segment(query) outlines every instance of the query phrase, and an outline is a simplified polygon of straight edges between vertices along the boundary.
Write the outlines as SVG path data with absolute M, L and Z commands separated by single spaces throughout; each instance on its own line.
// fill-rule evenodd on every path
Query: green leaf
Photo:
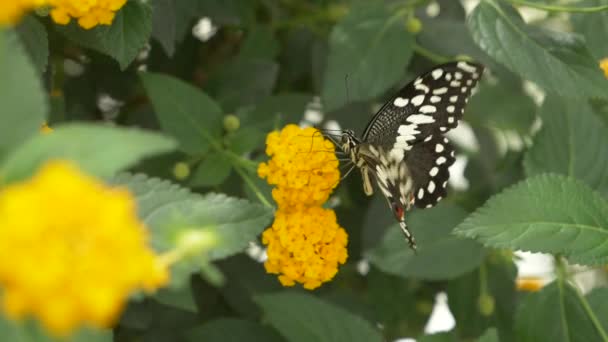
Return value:
M 521 89 L 502 83 L 495 85 L 491 85 L 487 83 L 482 83 L 477 94 L 473 96 L 467 108 L 465 118 L 469 122 L 503 130 L 513 130 L 523 135 L 529 134 L 531 126 L 535 119 L 536 106 L 532 99 L 524 93 Z
M 174 137 L 179 141 L 181 150 L 192 155 L 200 155 L 206 152 L 220 138 L 222 126 L 222 110 L 213 100 L 200 90 L 179 80 L 166 75 L 150 73 L 143 73 L 141 79 L 151 100 L 163 130 Z
M 57 338 L 51 337 L 49 333 L 44 330 L 38 323 L 33 321 L 17 322 L 11 321 L 0 315 L 0 335 L 4 341 L 17 342 L 112 342 L 112 332 L 108 331 L 88 329 L 80 329 L 69 336 L 64 338 Z
M 118 11 L 111 26 L 101 25 L 89 30 L 82 29 L 75 21 L 65 27 L 61 27 L 58 29 L 71 40 L 85 47 L 95 50 L 112 57 L 118 62 L 122 70 L 126 69 L 137 56 L 140 51 L 148 42 L 150 38 L 152 30 L 152 11 L 151 6 L 140 1 L 128 1 L 123 8 Z
M 608 305 L 605 304 L 608 303 L 608 288 L 604 287 L 602 288 L 597 288 L 590 292 L 586 297 L 586 299 L 589 304 L 592 311 L 599 320 L 599 322 L 605 331 L 608 331 Z
M 608 246 L 604 243 L 608 238 L 608 202 L 597 193 L 584 184 L 573 179 L 558 175 L 540 175 L 523 181 L 491 198 L 485 205 L 472 214 L 456 228 L 457 234 L 476 239 L 488 246 L 549 253 L 561 253 L 573 262 L 583 264 L 599 264 L 608 262 Z
M 481 313 L 479 302 L 481 294 L 481 279 L 482 275 L 481 268 L 449 282 L 447 289 L 449 307 L 456 321 L 455 329 L 460 337 L 467 339 L 478 338 L 488 327 L 493 326 L 497 328 L 502 341 L 514 341 L 513 328 L 513 320 L 517 303 L 517 295 L 515 287 L 515 281 L 517 274 L 517 269 L 510 256 L 506 258 L 495 252 L 489 255 L 483 265 L 483 273 L 487 287 L 487 293 L 494 299 L 495 307 L 491 315 L 487 316 Z
M 484 0 L 475 9 L 468 19 L 467 24 L 478 46 L 497 61 L 524 78 L 533 81 L 548 91 L 563 97 L 588 98 L 593 97 L 608 98 L 608 82 L 598 67 L 598 63 L 590 54 L 583 42 L 576 36 L 562 32 L 543 31 L 527 26 L 516 11 L 511 7 L 502 4 L 495 0 Z
M 275 62 L 269 59 L 258 59 L 244 58 L 238 57 L 226 63 L 215 73 L 210 78 L 208 86 L 210 91 L 222 106 L 227 113 L 234 112 L 240 107 L 254 104 L 271 94 L 275 86 L 279 70 L 279 65 Z
M 484 254 L 481 246 L 473 241 L 459 238 L 450 234 L 453 228 L 465 218 L 467 214 L 463 209 L 449 205 L 440 205 L 433 209 L 409 213 L 407 221 L 413 232 L 418 244 L 418 251 L 416 255 L 407 246 L 400 228 L 396 225 L 387 230 L 381 243 L 376 247 L 366 253 L 371 263 L 385 272 L 403 277 L 430 280 L 448 279 L 453 278 L 472 270 L 480 264 Z
M 349 101 L 356 101 L 372 99 L 382 94 L 401 80 L 412 55 L 413 38 L 406 30 L 401 16 L 388 11 L 384 4 L 377 2 L 370 3 L 358 2 L 351 10 L 332 30 L 329 40 L 329 54 L 322 87 L 322 99 L 326 111 L 333 111 L 343 106 Z
M 193 297 L 192 288 L 189 286 L 184 286 L 180 288 L 164 288 L 157 291 L 154 296 L 154 299 L 160 303 L 170 306 L 179 308 L 183 310 L 195 313 L 197 312 L 196 304 Z
M 47 31 L 44 25 L 40 23 L 37 19 L 30 15 L 28 15 L 22 19 L 22 20 L 16 28 L 16 30 L 29 56 L 39 72 L 42 73 L 46 70 L 49 56 L 49 47 Z
M 253 110 L 239 113 L 239 117 L 241 121 L 241 127 L 254 127 L 264 132 L 267 132 L 281 127 L 288 123 L 298 123 L 303 117 L 308 104 L 312 101 L 313 96 L 309 94 L 299 93 L 283 93 L 270 96 L 260 101 Z
M 164 251 L 173 247 L 174 239 L 183 229 L 207 229 L 217 235 L 219 241 L 216 247 L 210 252 L 209 257 L 214 260 L 225 258 L 243 250 L 248 246 L 248 242 L 254 240 L 262 231 L 270 221 L 271 213 L 269 209 L 242 199 L 234 198 L 219 194 L 210 194 L 198 199 L 193 199 L 169 203 L 159 208 L 149 215 L 146 222 L 150 227 L 153 235 L 153 244 L 159 251 Z
M 277 41 L 273 31 L 268 26 L 254 26 L 248 33 L 240 48 L 239 55 L 240 58 L 253 59 L 266 59 L 270 60 L 275 58 L 279 51 L 279 42 Z
M 39 134 L 41 126 L 44 121 L 48 111 L 48 107 L 42 87 L 36 71 L 30 62 L 16 36 L 12 31 L 0 30 L 0 76 L 0 102 L 3 108 L 0 112 L 0 158 L 4 156 L 10 149 L 20 144 L 33 135 Z
M 205 158 L 196 168 L 188 182 L 191 186 L 200 187 L 216 186 L 224 182 L 228 177 L 232 169 L 232 165 L 228 159 L 220 153 L 210 153 Z
M 60 126 L 56 126 L 53 132 L 49 134 L 39 134 L 22 145 L 11 153 L 0 166 L 0 177 L 5 182 L 11 182 L 26 178 L 34 173 L 42 163 L 55 159 L 67 159 L 75 162 L 87 173 L 102 177 L 111 177 L 117 172 L 133 165 L 139 161 L 147 157 L 168 152 L 176 147 L 176 142 L 166 136 L 137 129 L 132 129 L 86 124 L 67 124 Z
M 608 35 L 608 11 L 600 11 L 602 12 L 584 13 L 574 13 L 570 14 L 572 18 L 572 23 L 575 31 L 583 35 L 589 48 L 597 60 L 608 57 L 608 46 L 604 38 Z M 575 3 L 579 6 L 584 7 L 589 7 L 605 5 L 607 4 L 605 0 L 585 0 Z
M 550 96 L 545 101 L 541 109 L 541 116 L 543 120 L 543 127 L 534 140 L 534 144 L 525 155 L 524 164 L 526 172 L 529 176 L 547 172 L 552 172 L 567 175 L 585 181 L 588 185 L 608 198 L 608 128 L 585 101 L 565 100 Z
M 248 245 L 249 241 L 255 240 L 271 219 L 271 212 L 268 208 L 240 199 L 228 197 L 220 194 L 210 194 L 198 199 L 185 200 L 169 203 L 160 207 L 149 215 L 145 222 L 150 229 L 152 237 L 152 245 L 156 250 L 161 252 L 183 248 L 181 244 L 184 234 L 200 234 L 207 239 L 213 239 L 211 246 L 206 246 L 204 250 L 193 250 L 179 259 L 177 263 L 172 265 L 172 287 L 179 288 L 185 285 L 189 281 L 191 273 L 200 272 L 211 282 L 218 284 L 222 283 L 224 279 L 223 275 L 209 261 L 222 259 L 243 251 Z
M 540 292 L 528 295 L 521 303 L 516 317 L 516 325 L 517 341 L 525 342 L 540 341 L 569 341 L 573 342 L 604 341 L 593 325 L 577 296 L 576 290 L 566 283 L 558 280 L 543 288 Z
M 494 328 L 490 328 L 479 338 L 478 342 L 500 342 L 497 332 L 498 331 Z
M 417 340 L 419 342 L 457 342 L 458 340 L 456 335 L 452 332 L 442 332 L 438 333 L 435 333 L 435 334 L 419 336 Z
M 185 341 L 190 342 L 234 342 L 253 341 L 276 342 L 285 341 L 274 330 L 270 328 L 257 323 L 240 319 L 228 318 L 224 318 L 208 322 L 203 325 L 194 328 L 187 332 Z
M 151 178 L 143 174 L 139 174 L 121 173 L 110 179 L 110 183 L 116 185 L 126 186 L 137 199 L 138 207 L 138 213 L 140 218 L 145 221 L 152 213 L 166 205 L 186 200 L 203 198 L 199 194 L 193 193 L 188 189 L 180 186 L 169 181 L 158 178 Z
M 284 292 L 280 293 L 255 296 L 254 300 L 261 306 L 268 322 L 273 326 L 290 342 L 307 342 L 311 341 L 322 342 L 338 342 L 342 341 L 349 342 L 378 342 L 382 341 L 381 335 L 374 329 L 370 323 L 341 308 L 332 305 L 310 295 L 306 294 Z
M 171 58 L 175 52 L 175 48 L 177 39 L 176 24 L 177 17 L 176 16 L 176 0 L 153 0 L 152 27 L 152 31 L 151 35 L 159 42 L 166 53 Z

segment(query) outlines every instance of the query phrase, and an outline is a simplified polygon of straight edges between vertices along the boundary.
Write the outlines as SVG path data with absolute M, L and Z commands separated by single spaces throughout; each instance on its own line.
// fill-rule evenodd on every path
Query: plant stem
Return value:
M 234 167 L 237 172 L 254 193 L 262 203 L 265 206 L 269 208 L 273 208 L 272 204 L 268 201 L 259 189 L 251 179 L 245 170 L 244 170 L 239 166 L 235 165 Z
M 595 6 L 591 7 L 573 7 L 553 5 L 538 3 L 534 3 L 522 0 L 506 0 L 512 4 L 524 6 L 538 9 L 553 12 L 569 12 L 590 13 L 599 12 L 603 11 L 608 10 L 608 5 Z
M 450 58 L 433 52 L 423 47 L 416 43 L 414 43 L 413 47 L 415 52 L 420 55 L 436 63 L 445 63 L 451 60 Z
M 608 342 L 608 335 L 599 321 L 597 317 L 591 308 L 588 302 L 581 292 L 579 288 L 574 283 L 572 287 L 573 287 L 576 294 L 587 315 L 592 322 L 597 331 L 601 335 L 603 342 Z M 568 274 L 565 265 L 563 261 L 559 256 L 555 256 L 555 261 L 558 280 L 560 287 L 560 292 L 563 286 L 563 282 L 568 280 L 567 279 Z

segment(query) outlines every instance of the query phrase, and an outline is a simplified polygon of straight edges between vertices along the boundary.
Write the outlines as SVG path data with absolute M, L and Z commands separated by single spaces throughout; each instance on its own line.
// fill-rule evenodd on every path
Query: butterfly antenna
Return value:
M 350 103 L 349 89 L 348 84 L 348 80 L 349 76 L 347 73 L 345 76 L 345 86 L 347 101 L 347 103 Z

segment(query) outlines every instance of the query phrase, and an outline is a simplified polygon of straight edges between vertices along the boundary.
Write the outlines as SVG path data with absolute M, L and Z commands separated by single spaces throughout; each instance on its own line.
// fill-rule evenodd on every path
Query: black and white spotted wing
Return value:
M 437 66 L 427 73 L 420 76 L 403 88 L 377 112 L 367 126 L 362 136 L 362 141 L 384 148 L 388 150 L 397 142 L 397 146 L 407 151 L 415 144 L 423 140 L 429 135 L 435 133 L 444 133 L 457 126 L 458 122 L 462 117 L 465 106 L 483 71 L 483 67 L 479 64 L 461 61 L 449 63 Z
M 449 167 L 455 162 L 454 151 L 448 139 L 440 135 L 434 135 L 429 135 L 424 141 L 413 146 L 406 156 L 405 161 L 414 185 L 413 190 L 414 204 L 420 208 L 427 208 L 436 205 L 441 199 L 446 197 L 447 193 L 447 185 L 449 178 Z

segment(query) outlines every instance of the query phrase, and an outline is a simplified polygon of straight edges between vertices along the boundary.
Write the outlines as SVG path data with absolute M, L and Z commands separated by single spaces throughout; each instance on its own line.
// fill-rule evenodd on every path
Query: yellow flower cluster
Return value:
M 337 224 L 335 213 L 331 210 L 313 206 L 300 211 L 289 212 L 278 210 L 273 225 L 262 234 L 262 242 L 268 246 L 267 252 L 268 258 L 264 266 L 268 273 L 279 274 L 279 281 L 285 286 L 292 286 L 297 282 L 302 283 L 304 288 L 311 289 L 319 287 L 322 282 L 332 279 L 337 272 L 338 265 L 345 263 L 347 256 L 346 246 L 347 242 L 347 233 Z
M 69 23 L 72 18 L 78 19 L 79 25 L 86 29 L 90 29 L 98 25 L 111 25 L 116 12 L 126 4 L 127 0 L 48 0 L 48 4 L 52 7 L 50 14 L 54 21 L 59 24 L 65 25 Z
M 335 148 L 333 144 L 322 136 L 318 130 L 311 128 L 302 129 L 295 125 L 287 125 L 281 132 L 272 132 L 267 136 L 266 145 L 266 154 L 271 157 L 268 163 L 261 163 L 258 169 L 258 174 L 261 178 L 265 178 L 269 184 L 276 185 L 272 192 L 273 197 L 279 207 L 289 208 L 321 205 L 328 199 L 331 192 L 339 184 L 340 176 L 338 168 L 339 163 L 335 155 Z
M 332 279 L 337 272 L 339 264 L 345 263 L 347 258 L 347 234 L 338 224 L 333 210 L 320 207 L 338 184 L 340 177 L 334 145 L 323 137 L 318 130 L 311 128 L 302 129 L 295 125 L 289 125 L 279 132 L 273 132 L 268 135 L 266 153 L 272 158 L 266 163 L 261 163 L 258 169 L 258 175 L 272 185 L 276 186 L 271 193 L 278 206 L 273 224 L 262 234 L 262 242 L 268 246 L 265 267 L 268 273 L 277 274 L 280 282 L 285 286 L 292 286 L 300 282 L 304 288 L 311 290 Z
M 62 161 L 53 161 L 43 166 L 37 174 L 28 181 L 10 185 L 0 191 L 0 282 L 3 310 L 11 318 L 18 319 L 30 316 L 38 318 L 49 331 L 56 335 L 66 335 L 80 326 L 109 327 L 114 323 L 131 293 L 139 288 L 150 292 L 168 282 L 168 269 L 148 245 L 147 231 L 137 217 L 135 203 L 131 194 L 125 189 L 108 187 L 82 173 L 72 164 Z
M 606 78 L 608 78 L 608 56 L 600 61 L 600 67 L 604 72 Z
M 5 0 L 0 2 L 0 25 L 13 25 L 28 11 L 41 6 L 45 4 L 47 0 Z

